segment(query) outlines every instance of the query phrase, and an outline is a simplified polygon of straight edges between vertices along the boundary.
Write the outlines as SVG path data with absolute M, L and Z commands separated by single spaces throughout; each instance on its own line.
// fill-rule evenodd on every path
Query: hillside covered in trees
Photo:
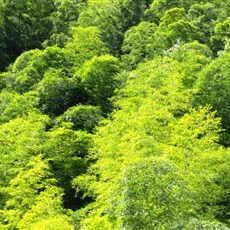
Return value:
M 171 230 L 230 230 L 230 10 L 230 2 L 218 0 L 87 0 L 0 0 L 0 185 L 0 230 Z

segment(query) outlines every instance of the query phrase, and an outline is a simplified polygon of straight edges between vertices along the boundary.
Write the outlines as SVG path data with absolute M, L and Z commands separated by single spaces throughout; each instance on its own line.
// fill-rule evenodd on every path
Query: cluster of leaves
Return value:
M 146 229 L 221 229 L 226 230 L 230 228 L 230 148 L 230 74 L 228 65 L 230 61 L 229 4 L 216 0 L 209 1 L 183 0 L 110 0 L 52 0 L 35 2 L 28 0 L 18 1 L 0 0 L 0 64 L 0 160 L 0 229 L 19 229 L 108 230 L 125 229 L 129 230 Z

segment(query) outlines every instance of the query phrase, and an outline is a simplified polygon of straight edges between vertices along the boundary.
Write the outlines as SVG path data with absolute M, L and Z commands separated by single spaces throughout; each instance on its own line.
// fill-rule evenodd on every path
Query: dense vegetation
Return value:
M 209 230 L 213 229 L 226 230 L 230 228 L 230 42 L 230 2 L 217 0 L 202 1 L 190 0 L 77 0 L 13 0 L 0 0 L 0 186 L 0 230 L 71 230 L 75 229 L 90 230 L 141 230 L 196 229 Z

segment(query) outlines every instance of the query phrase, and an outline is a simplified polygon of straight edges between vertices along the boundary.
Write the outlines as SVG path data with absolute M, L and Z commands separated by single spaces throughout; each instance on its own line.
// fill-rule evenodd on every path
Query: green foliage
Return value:
M 106 44 L 112 54 L 119 54 L 123 36 L 122 34 L 123 30 L 122 25 L 124 19 L 121 12 L 121 0 L 106 1 L 108 0 L 103 0 L 101 1 L 88 1 L 88 5 L 81 13 L 78 20 L 81 26 L 86 27 L 94 26 L 100 29 L 102 39 Z
M 124 172 L 123 179 L 120 186 L 120 197 L 116 197 L 116 202 L 118 205 L 117 215 L 121 222 L 121 229 L 179 229 L 183 224 L 183 220 L 181 220 L 181 216 L 186 215 L 189 206 L 188 197 L 186 190 L 186 185 L 177 169 L 168 161 L 161 159 L 154 159 L 143 159 L 143 161 L 130 165 Z
M 4 90 L 2 92 L 1 90 L 0 97 L 0 109 L 1 119 L 1 123 L 5 121 L 6 118 L 7 120 L 7 117 L 4 117 L 4 113 L 7 108 L 11 102 L 14 98 L 15 95 L 18 95 L 14 92 L 11 92 Z
M 9 84 L 7 86 L 10 88 L 12 88 L 18 92 L 22 93 L 34 89 L 34 85 L 43 79 L 45 73 L 48 69 L 52 68 L 56 68 L 66 70 L 68 69 L 70 65 L 66 59 L 64 50 L 57 47 L 50 47 L 45 50 L 31 50 L 26 52 L 19 56 L 13 65 L 11 71 L 9 71 L 9 78 L 13 78 L 15 80 L 8 80 Z
M 37 223 L 36 223 L 31 226 L 31 230 L 38 230 L 36 229 L 43 230 L 74 230 L 74 227 L 66 221 L 66 218 L 61 216 L 55 216 L 53 217 L 52 217 L 42 220 Z
M 35 201 L 37 196 L 41 196 L 44 192 L 43 190 L 47 190 L 48 188 L 53 186 L 56 181 L 54 179 L 50 178 L 50 174 L 48 170 L 48 166 L 46 162 L 42 161 L 42 157 L 43 156 L 39 155 L 33 158 L 24 168 L 19 169 L 17 176 L 10 181 L 10 186 L 3 190 L 9 197 L 6 203 L 5 208 L 2 212 L 5 219 L 5 224 L 9 226 L 9 228 L 15 227 L 19 226 L 19 229 L 26 229 L 20 227 L 21 222 L 23 222 L 23 217 L 26 213 L 33 205 Z M 27 221 L 27 226 L 29 224 Z
M 121 53 L 121 46 L 124 32 L 130 27 L 137 24 L 142 16 L 145 9 L 149 6 L 149 1 L 143 0 L 137 0 L 133 1 L 125 0 L 113 0 L 111 1 L 104 0 L 100 1 L 88 1 L 88 6 L 82 11 L 80 15 L 79 20 L 80 25 L 86 27 L 91 26 L 95 26 L 99 28 L 102 33 L 102 37 L 103 41 L 107 44 L 111 53 L 116 56 Z
M 175 1 L 165 0 L 155 0 L 157 1 L 152 1 L 152 3 L 150 6 L 150 8 L 145 11 L 145 18 L 149 21 L 154 22 L 158 24 L 161 18 L 167 10 L 177 7 L 183 7 L 183 2 L 180 0 Z
M 0 173 L 1 171 L 1 186 L 6 186 L 11 178 L 14 176 L 18 169 L 23 168 L 28 162 L 31 156 L 40 153 L 42 145 L 46 136 L 45 133 L 45 129 L 47 125 L 49 120 L 46 116 L 31 112 L 23 118 L 17 118 L 10 121 L 0 126 L 0 140 L 1 144 L 0 148 L 1 162 L 0 166 L 1 168 Z
M 154 33 L 157 27 L 155 23 L 143 22 L 142 22 L 136 26 L 130 28 L 125 34 L 124 40 L 122 48 L 124 54 L 122 58 L 124 63 L 129 66 L 134 67 L 139 63 L 143 61 L 147 58 L 153 57 L 156 52 L 156 45 Z
M 229 105 L 230 90 L 229 92 L 230 86 L 229 71 L 228 64 L 230 56 L 228 51 L 221 55 L 215 60 L 208 65 L 201 73 L 200 77 L 197 82 L 197 90 L 198 90 L 196 98 L 196 103 L 203 104 L 210 104 L 213 108 L 213 109 L 217 110 L 217 114 L 222 118 L 222 126 L 228 133 L 230 129 L 229 119 L 230 103 Z M 229 145 L 227 139 L 225 144 Z
M 188 17 L 193 23 L 196 27 L 198 27 L 202 35 L 200 40 L 204 43 L 209 44 L 210 42 L 209 43 L 210 38 L 213 33 L 215 22 L 217 19 L 218 15 L 218 11 L 217 7 L 214 4 L 210 3 L 202 4 L 198 3 L 200 4 L 195 4 L 191 6 L 188 12 Z
M 228 164 L 229 153 L 227 149 L 222 149 L 217 143 L 221 129 L 219 128 L 221 119 L 215 118 L 215 113 L 210 112 L 210 108 L 200 108 L 195 110 L 193 109 L 178 120 L 169 124 L 171 139 L 165 147 L 163 151 L 169 159 L 173 161 L 182 171 L 184 175 L 184 178 L 190 186 L 190 196 L 192 200 L 192 205 L 190 205 L 191 215 L 189 216 L 196 217 L 202 220 L 203 219 L 214 220 L 219 218 L 218 213 L 224 216 L 225 220 L 229 219 L 226 209 L 229 206 L 221 199 L 227 199 L 228 188 L 222 188 L 222 180 L 218 176 L 229 167 Z M 227 173 L 226 176 L 228 178 Z
M 38 84 L 36 90 L 38 92 L 39 98 L 39 108 L 40 108 L 42 112 L 47 113 L 51 115 L 59 115 L 63 113 L 69 106 L 74 105 L 77 101 L 77 97 L 75 97 L 74 93 L 77 87 L 77 81 L 75 86 L 74 82 L 65 75 L 62 70 L 54 69 L 50 69 L 50 70 L 46 72 L 44 77 Z
M 229 44 L 229 3 L 216 0 L 198 2 L 197 0 L 174 1 L 164 0 L 88 0 L 43 0 L 36 2 L 29 0 L 0 0 L 0 70 L 4 70 L 0 76 L 0 230 L 59 229 L 78 230 L 159 229 L 163 230 L 174 229 L 229 229 L 230 225 L 230 152 L 229 145 L 230 119 Z
M 75 191 L 73 190 L 71 185 L 72 179 L 84 172 L 85 172 L 88 164 L 87 159 L 88 154 L 88 150 L 91 145 L 91 135 L 86 133 L 82 131 L 73 131 L 67 122 L 62 126 L 52 130 L 47 133 L 48 138 L 44 145 L 43 150 L 47 158 L 51 159 L 50 162 L 54 175 L 58 181 L 58 185 L 63 188 L 65 193 L 64 200 L 66 207 L 75 209 L 79 206 L 81 206 L 81 203 L 78 197 L 75 196 Z
M 192 88 L 194 85 L 199 76 L 198 76 L 201 70 L 205 68 L 205 66 L 209 64 L 211 61 L 213 56 L 211 51 L 210 50 L 207 46 L 197 42 L 198 41 L 194 41 L 194 42 L 176 45 L 164 53 L 167 55 L 178 61 L 180 63 L 178 66 L 181 70 L 183 74 L 182 80 L 184 85 L 187 87 Z
M 9 121 L 16 118 L 21 117 L 28 115 L 28 113 L 32 111 L 36 111 L 36 107 L 38 106 L 38 96 L 35 92 L 31 91 L 23 94 L 21 95 L 17 93 L 8 91 L 2 91 L 0 95 L 1 107 L 1 116 L 0 121 L 1 123 Z
M 108 55 L 103 55 L 105 56 L 95 57 L 85 63 L 79 73 L 83 84 L 86 90 L 88 91 L 92 98 L 92 104 L 102 107 L 101 108 L 104 113 L 111 111 L 111 104 L 109 100 L 114 94 L 115 89 L 119 86 L 116 77 L 119 71 L 119 64 L 118 59 L 112 56 Z
M 223 50 L 225 45 L 226 41 L 228 41 L 230 37 L 229 27 L 230 25 L 230 18 L 229 16 L 226 20 L 218 22 L 215 27 L 214 30 L 214 34 L 211 38 L 211 42 L 213 46 L 214 50 L 214 51 L 218 52 L 217 51 Z
M 191 109 L 191 90 L 188 85 L 183 86 L 183 65 L 176 61 L 165 57 L 139 66 L 136 71 L 131 72 L 124 88 L 120 90 L 116 105 L 120 107 L 113 115 L 111 120 L 105 121 L 94 138 L 94 146 L 91 158 L 97 159 L 85 176 L 78 177 L 73 181 L 77 191 L 83 191 L 87 195 L 96 196 L 93 209 L 82 222 L 85 229 L 102 229 L 106 227 L 113 229 L 143 229 L 158 228 L 164 229 L 183 228 L 194 218 L 216 220 L 219 212 L 226 213 L 227 205 L 221 205 L 223 197 L 227 198 L 228 188 L 224 189 L 219 185 L 220 179 L 213 181 L 212 176 L 217 177 L 216 171 L 222 170 L 219 162 L 223 162 L 226 157 L 216 143 L 218 139 L 220 119 L 215 119 L 215 113 L 211 113 L 209 108 Z M 199 47 L 201 54 L 209 53 L 208 48 L 194 43 L 194 47 Z M 202 191 L 208 191 L 209 195 L 205 195 Z M 166 173 L 161 177 L 161 170 Z M 155 164 L 155 171 L 151 168 Z M 222 198 L 221 192 L 225 191 Z M 155 183 L 147 182 L 148 181 L 155 181 Z
M 73 39 L 69 42 L 67 43 L 65 48 L 69 59 L 73 65 L 78 67 L 82 65 L 86 61 L 87 61 L 95 56 L 106 54 L 108 50 L 107 49 L 106 44 L 102 41 L 101 36 L 101 31 L 96 27 L 85 27 L 87 28 L 79 27 L 76 27 L 72 28 Z
M 0 70 L 2 70 L 12 61 L 19 55 L 24 51 L 35 48 L 40 47 L 42 42 L 49 37 L 50 31 L 52 27 L 52 22 L 49 18 L 49 16 L 54 10 L 54 0 L 42 0 L 38 2 L 31 1 L 25 0 L 17 0 L 13 2 L 8 0 L 1 2 L 0 12 L 1 10 L 0 25 L 0 30 L 3 35 L 1 39 L 1 53 L 3 53 L 3 58 L 6 58 L 3 63 L 1 62 Z
M 77 20 L 80 12 L 84 5 L 83 1 L 81 0 L 77 2 L 76 1 L 68 0 L 56 0 L 54 1 L 55 7 L 55 11 L 51 14 L 50 19 L 52 21 L 53 25 L 50 38 L 49 38 L 42 44 L 46 46 L 55 45 L 56 45 L 60 47 L 64 47 L 64 46 L 69 39 L 68 32 L 69 27 L 77 24 Z
M 187 18 L 186 13 L 184 8 L 174 8 L 165 12 L 165 13 L 162 17 L 159 25 L 159 29 L 162 33 L 163 31 L 167 37 L 169 44 L 173 45 L 176 41 L 181 40 L 184 42 L 190 42 L 196 39 L 196 41 L 200 37 L 199 33 L 199 29 L 187 20 Z
M 123 30 L 127 30 L 130 27 L 138 24 L 140 19 L 143 17 L 145 9 L 149 6 L 150 2 L 149 0 L 135 0 L 131 1 L 127 0 L 123 0 L 125 1 L 121 1 L 121 10 L 123 22 L 122 23 Z
M 90 132 L 92 132 L 95 127 L 102 118 L 102 112 L 100 108 L 95 106 L 87 105 L 76 105 L 78 106 L 71 107 L 63 114 L 59 117 L 56 120 L 58 124 L 62 123 L 63 122 L 71 122 L 73 123 L 73 127 L 71 127 L 77 130 L 79 130 L 77 129 L 84 130 Z
M 82 103 L 87 102 L 87 93 L 86 93 L 78 79 L 72 79 L 67 76 L 65 72 L 61 69 L 49 69 L 45 74 L 43 79 L 37 84 L 36 90 L 39 96 L 39 107 L 41 111 L 48 114 L 52 116 L 57 116 L 61 114 L 71 106 L 73 106 L 78 103 Z
M 172 125 L 171 130 L 171 135 L 172 139 L 171 144 L 177 147 L 181 147 L 186 149 L 192 152 L 192 156 L 193 158 L 196 152 L 194 146 L 198 146 L 199 150 L 207 148 L 207 143 L 211 147 L 218 139 L 218 135 L 221 130 L 219 127 L 220 123 L 220 119 L 216 118 L 215 120 L 215 113 L 211 113 L 209 108 L 202 108 L 197 109 L 193 109 L 188 113 L 187 113 Z M 186 155 L 187 161 L 189 161 L 188 155 Z
M 171 24 L 175 22 L 175 21 L 184 20 L 186 19 L 186 13 L 184 8 L 177 8 L 175 7 L 171 9 L 166 11 L 162 17 L 161 18 L 160 24 L 159 26 L 163 27 L 167 27 Z
M 218 221 L 212 221 L 214 222 L 204 220 L 204 221 L 199 220 L 195 219 L 194 219 L 192 220 L 191 220 L 189 224 L 184 227 L 185 230 L 195 229 L 210 230 L 217 230 L 215 229 L 222 230 L 227 230 L 230 228 L 228 228 L 224 225 L 221 223 L 216 222 Z
M 54 217 L 63 214 L 62 202 L 63 190 L 55 186 L 52 186 L 50 182 L 48 187 L 43 191 L 39 193 L 35 199 L 34 203 L 31 207 L 24 215 L 22 219 L 19 223 L 18 225 L 19 229 L 31 229 L 34 223 L 46 219 L 50 217 Z

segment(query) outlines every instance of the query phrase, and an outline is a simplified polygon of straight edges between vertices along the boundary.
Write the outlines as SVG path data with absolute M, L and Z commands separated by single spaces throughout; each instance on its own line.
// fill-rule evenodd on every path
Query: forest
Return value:
M 230 10 L 230 2 L 217 0 L 40 0 L 0 0 L 0 230 L 226 230 L 230 229 Z

